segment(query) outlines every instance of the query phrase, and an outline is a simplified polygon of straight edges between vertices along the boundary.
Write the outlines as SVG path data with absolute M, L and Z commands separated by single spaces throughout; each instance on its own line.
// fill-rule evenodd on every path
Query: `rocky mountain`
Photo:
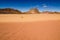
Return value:
M 38 9 L 37 8 L 33 8 L 33 9 L 28 10 L 30 11 L 24 12 L 27 14 L 39 14 L 40 13 Z
M 10 8 L 6 8 L 4 9 L 0 9 L 0 14 L 42 14 L 40 13 L 45 14 L 60 14 L 60 12 L 53 12 L 49 11 L 51 12 L 47 11 L 39 12 L 40 11 L 36 8 L 33 8 L 26 12 L 22 12 L 18 10 Z
M 0 14 L 21 14 L 22 12 L 14 9 L 8 8 L 4 8 L 6 9 L 0 9 Z

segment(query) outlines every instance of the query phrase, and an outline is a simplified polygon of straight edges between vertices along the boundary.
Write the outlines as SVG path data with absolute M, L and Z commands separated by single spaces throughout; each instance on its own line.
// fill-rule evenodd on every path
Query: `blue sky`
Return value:
M 32 8 L 38 8 L 40 12 L 41 11 L 47 11 L 45 10 L 52 11 L 56 11 L 60 12 L 60 0 L 0 0 L 0 8 L 13 8 L 24 12 L 27 11 Z

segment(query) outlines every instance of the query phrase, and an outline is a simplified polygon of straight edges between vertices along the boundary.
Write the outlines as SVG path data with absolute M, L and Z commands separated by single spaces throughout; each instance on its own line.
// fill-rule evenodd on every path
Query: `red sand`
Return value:
M 33 22 L 21 22 L 17 23 L 19 22 L 11 23 L 0 23 L 0 40 L 60 40 L 60 19 L 59 21 L 57 20 L 55 21 L 47 21 Z

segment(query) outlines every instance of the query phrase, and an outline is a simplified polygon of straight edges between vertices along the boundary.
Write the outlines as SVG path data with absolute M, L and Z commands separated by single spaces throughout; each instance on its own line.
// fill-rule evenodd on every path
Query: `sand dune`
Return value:
M 10 15 L 12 14 L 1 14 L 0 17 L 0 40 L 60 40 L 60 15 L 58 14 L 52 14 L 54 15 L 50 14 L 33 14 L 35 15 L 32 14 L 28 15 L 30 14 L 26 14 L 22 15 L 23 14 L 20 15 L 16 14 Z

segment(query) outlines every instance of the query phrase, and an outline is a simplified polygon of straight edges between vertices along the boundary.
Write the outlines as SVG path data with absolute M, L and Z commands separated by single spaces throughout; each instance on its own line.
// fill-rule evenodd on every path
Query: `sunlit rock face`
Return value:
M 0 14 L 21 14 L 22 12 L 14 9 L 8 8 L 4 8 L 6 9 L 0 9 Z
M 32 10 L 31 8 L 29 12 L 32 14 L 36 14 L 40 12 L 39 11 L 37 8 L 33 8 Z
M 26 14 L 39 14 L 40 13 L 38 9 L 37 8 L 33 8 L 28 11 L 24 13 Z

